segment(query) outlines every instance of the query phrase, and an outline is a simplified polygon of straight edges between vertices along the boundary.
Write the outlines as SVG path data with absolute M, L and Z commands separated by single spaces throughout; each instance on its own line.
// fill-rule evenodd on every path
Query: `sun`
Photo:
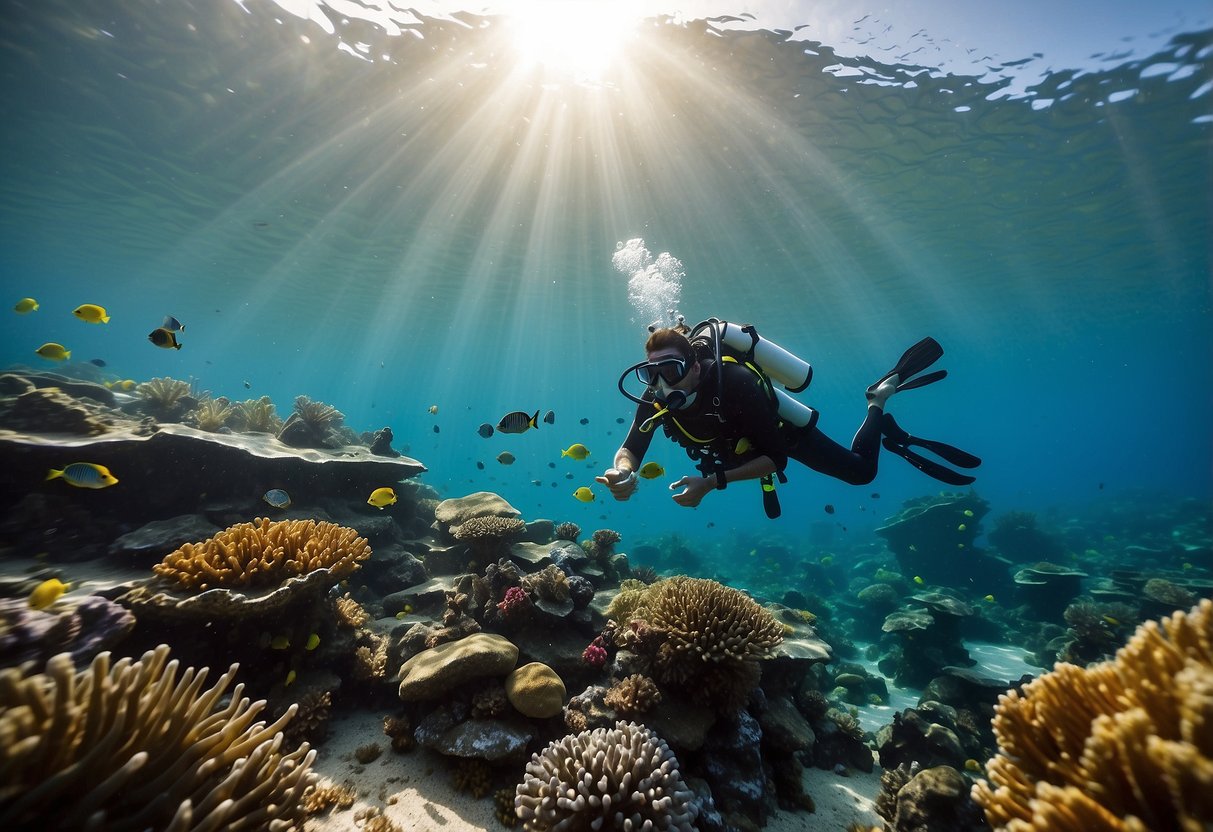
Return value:
M 541 66 L 547 72 L 578 80 L 603 81 L 612 65 L 620 58 L 642 15 L 640 3 L 619 0 L 518 0 L 507 5 L 506 19 L 511 40 L 521 62 L 529 66 Z

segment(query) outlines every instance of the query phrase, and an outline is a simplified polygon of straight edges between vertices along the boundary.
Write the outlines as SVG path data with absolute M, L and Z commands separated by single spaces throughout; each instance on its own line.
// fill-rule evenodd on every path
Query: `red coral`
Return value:
M 512 586 L 507 588 L 502 601 L 497 604 L 498 609 L 502 611 L 504 617 L 508 618 L 529 608 L 531 603 L 527 593 L 521 586 Z
M 602 668 L 607 661 L 608 655 L 601 637 L 596 637 L 584 650 L 582 656 L 583 662 L 596 669 Z

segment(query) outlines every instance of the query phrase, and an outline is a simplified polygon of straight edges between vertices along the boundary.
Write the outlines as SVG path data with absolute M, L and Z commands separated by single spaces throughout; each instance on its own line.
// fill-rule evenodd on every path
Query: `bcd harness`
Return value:
M 662 421 L 667 435 L 683 447 L 704 477 L 716 477 L 720 487 L 724 487 L 725 449 L 721 447 L 724 437 L 720 436 L 704 438 L 692 435 L 665 404 L 654 401 L 655 414 L 639 426 L 640 432 L 650 432 L 658 421 Z M 700 350 L 711 349 L 717 365 L 717 388 L 711 403 L 716 412 L 704 414 L 715 417 L 723 426 L 725 419 L 721 411 L 721 396 L 723 392 L 723 377 L 720 362 L 742 365 L 752 373 L 773 407 L 778 408 L 778 402 L 769 377 L 754 360 L 753 347 L 745 353 L 736 355 L 724 351 L 717 337 L 710 340 L 695 337 L 697 331 L 712 324 L 706 321 L 692 332 L 692 344 L 696 347 L 697 357 Z M 787 476 L 781 471 L 760 477 L 764 510 L 769 519 L 780 517 L 781 511 L 775 484 L 776 476 L 782 484 L 787 482 Z M 732 455 L 741 456 L 754 444 L 746 437 L 740 437 L 731 449 Z M 712 326 L 714 336 L 718 334 Z

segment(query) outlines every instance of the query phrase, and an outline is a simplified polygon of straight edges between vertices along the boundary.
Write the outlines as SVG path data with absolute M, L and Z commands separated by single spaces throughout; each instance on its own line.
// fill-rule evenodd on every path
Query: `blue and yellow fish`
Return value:
M 79 462 L 68 465 L 63 469 L 51 469 L 46 477 L 47 481 L 57 478 L 62 478 L 71 485 L 76 487 L 94 489 L 102 489 L 116 484 L 120 481 L 104 466 L 92 463 Z

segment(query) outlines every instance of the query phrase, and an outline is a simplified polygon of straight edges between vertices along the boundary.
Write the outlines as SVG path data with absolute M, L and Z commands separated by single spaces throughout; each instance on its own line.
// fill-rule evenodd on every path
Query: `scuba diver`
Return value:
M 626 369 L 619 379 L 619 390 L 638 406 L 629 432 L 608 470 L 595 480 L 608 487 L 616 500 L 627 500 L 637 489 L 637 473 L 657 425 L 695 461 L 701 476 L 685 476 L 670 485 L 676 504 L 695 508 L 707 493 L 741 480 L 760 479 L 765 511 L 772 519 L 780 514 L 774 481 L 787 482 L 783 472 L 789 458 L 850 484 L 863 485 L 875 479 L 880 446 L 902 457 L 924 473 L 951 485 L 967 485 L 976 479 L 922 456 L 910 447 L 922 448 L 960 468 L 976 468 L 982 460 L 948 444 L 909 435 L 885 410 L 887 400 L 895 393 L 931 384 L 947 376 L 945 369 L 919 375 L 941 357 L 944 349 L 929 336 L 907 350 L 893 368 L 867 389 L 867 413 L 848 450 L 816 428 L 818 413 L 773 385 L 776 380 L 794 394 L 807 388 L 812 378 L 812 366 L 760 336 L 754 328 L 710 318 L 689 330 L 680 316 L 673 327 L 650 326 L 645 360 Z M 645 388 L 639 396 L 626 388 L 632 373 Z

